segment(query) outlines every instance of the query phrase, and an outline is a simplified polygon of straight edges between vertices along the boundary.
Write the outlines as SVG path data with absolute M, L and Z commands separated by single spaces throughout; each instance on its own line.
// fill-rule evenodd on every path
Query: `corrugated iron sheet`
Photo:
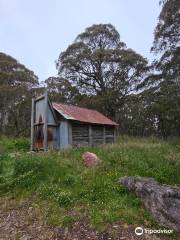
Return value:
M 82 122 L 98 124 L 109 125 L 119 125 L 102 114 L 97 111 L 88 109 L 86 108 L 82 108 L 75 106 L 58 103 L 53 103 L 53 108 L 58 112 L 66 119 L 74 120 Z

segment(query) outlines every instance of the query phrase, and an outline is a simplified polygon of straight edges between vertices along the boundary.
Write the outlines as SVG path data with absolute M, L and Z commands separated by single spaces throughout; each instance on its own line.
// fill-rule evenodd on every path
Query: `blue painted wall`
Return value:
M 68 121 L 64 120 L 66 121 L 61 121 L 59 128 L 60 144 L 60 148 L 65 148 L 69 147 L 69 141 L 68 126 Z
M 50 107 L 48 103 L 48 123 L 54 123 L 55 124 L 56 123 L 52 112 Z

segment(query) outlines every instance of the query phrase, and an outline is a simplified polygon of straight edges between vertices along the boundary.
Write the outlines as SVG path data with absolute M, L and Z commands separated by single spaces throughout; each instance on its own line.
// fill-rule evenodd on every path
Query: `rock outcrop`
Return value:
M 152 178 L 134 177 L 123 177 L 118 181 L 122 184 L 129 189 L 127 190 L 134 191 L 136 194 L 141 200 L 146 209 L 150 211 L 153 216 L 160 225 L 167 227 L 174 230 L 178 232 L 180 232 L 180 188 L 165 185 L 161 185 Z

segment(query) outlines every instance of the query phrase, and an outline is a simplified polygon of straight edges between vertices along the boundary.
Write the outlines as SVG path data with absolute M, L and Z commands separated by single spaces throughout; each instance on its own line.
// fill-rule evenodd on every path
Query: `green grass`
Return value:
M 17 140 L 13 141 L 0 139 L 1 150 L 0 161 L 0 195 L 11 195 L 17 198 L 29 198 L 33 199 L 33 203 L 40 212 L 44 220 L 50 224 L 66 226 L 71 224 L 79 218 L 87 218 L 92 226 L 99 227 L 103 227 L 106 223 L 121 222 L 136 225 L 143 225 L 148 227 L 157 225 L 149 214 L 142 206 L 138 198 L 118 183 L 118 179 L 123 176 L 137 176 L 152 177 L 161 183 L 166 184 L 170 184 L 176 186 L 180 186 L 180 143 L 164 142 L 154 138 L 145 139 L 122 137 L 118 143 L 113 145 L 109 145 L 93 148 L 82 148 L 59 151 L 52 151 L 46 154 L 32 154 L 26 153 L 29 145 L 29 141 L 25 139 Z M 96 167 L 92 169 L 86 168 L 83 164 L 82 155 L 86 150 L 96 153 L 102 162 Z

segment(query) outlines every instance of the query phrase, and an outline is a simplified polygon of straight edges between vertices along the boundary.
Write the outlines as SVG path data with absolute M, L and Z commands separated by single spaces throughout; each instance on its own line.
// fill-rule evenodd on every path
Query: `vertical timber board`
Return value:
M 56 147 L 58 150 L 60 147 L 60 124 L 59 124 L 56 129 L 56 136 L 57 140 Z
M 58 148 L 61 149 L 61 123 L 59 123 L 59 127 L 57 129 L 58 143 L 59 144 Z
M 106 126 L 106 134 L 105 132 L 106 136 L 106 143 L 113 143 L 114 141 L 114 126 Z
M 34 109 L 35 103 L 35 101 L 33 97 L 32 99 L 32 103 L 31 118 L 31 151 L 35 150 L 34 149 L 34 119 L 35 111 L 34 113 L 35 107 Z
M 70 148 L 72 145 L 72 125 L 70 121 L 68 121 L 68 141 Z
M 47 90 L 45 93 L 45 99 L 44 97 L 45 102 L 44 107 L 44 151 L 47 151 L 48 146 L 47 145 L 47 128 L 48 114 L 48 103 Z
M 82 147 L 86 146 L 89 146 L 89 125 L 87 124 L 85 124 L 77 122 L 76 123 L 72 123 L 72 146 L 77 147 L 84 146 Z
M 116 141 L 116 127 L 114 125 L 114 144 Z
M 106 142 L 106 129 L 104 125 L 103 127 L 103 144 L 107 143 Z
M 91 148 L 92 144 L 92 127 L 93 126 L 89 125 L 89 130 L 88 128 L 89 132 L 89 145 Z
M 103 144 L 104 141 L 103 136 L 103 125 L 93 125 L 92 128 L 92 145 L 95 146 L 102 144 Z

